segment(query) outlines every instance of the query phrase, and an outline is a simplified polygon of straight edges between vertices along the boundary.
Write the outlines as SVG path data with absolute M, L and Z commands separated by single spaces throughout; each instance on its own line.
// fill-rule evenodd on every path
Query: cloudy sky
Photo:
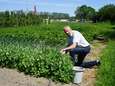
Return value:
M 103 6 L 107 4 L 115 4 L 115 0 L 0 0 L 0 11 L 9 10 L 22 10 L 26 11 L 33 10 L 33 6 L 36 5 L 37 9 L 38 12 L 42 11 L 49 12 L 56 12 L 67 13 L 71 16 L 75 15 L 74 14 L 74 12 L 77 7 L 86 4 L 84 5 L 90 6 L 96 9 L 97 10 Z

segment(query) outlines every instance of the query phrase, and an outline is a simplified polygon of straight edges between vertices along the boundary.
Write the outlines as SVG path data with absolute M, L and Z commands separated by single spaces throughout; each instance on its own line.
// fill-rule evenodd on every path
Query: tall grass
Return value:
M 97 75 L 96 86 L 114 86 L 115 80 L 115 41 L 109 41 L 107 48 L 104 50 L 102 55 L 101 58 L 102 63 L 100 69 L 98 71 Z

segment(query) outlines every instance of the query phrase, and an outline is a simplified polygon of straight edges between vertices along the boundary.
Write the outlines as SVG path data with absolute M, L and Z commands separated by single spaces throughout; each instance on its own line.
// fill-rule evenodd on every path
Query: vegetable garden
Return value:
M 81 32 L 86 38 L 90 43 L 94 38 L 95 36 L 100 35 L 107 36 L 105 37 L 110 38 L 110 36 L 112 41 L 114 37 L 111 33 L 112 32 L 114 32 L 114 29 L 112 29 L 113 26 L 107 23 L 98 23 L 94 24 L 88 23 L 64 23 L 56 22 L 48 25 L 42 24 L 33 26 L 15 27 L 0 28 L 0 63 L 1 67 L 15 68 L 27 74 L 37 77 L 44 77 L 49 78 L 55 81 L 58 81 L 68 83 L 72 81 L 73 79 L 73 74 L 72 69 L 73 65 L 70 59 L 69 55 L 62 55 L 59 53 L 60 49 L 66 45 L 66 36 L 63 32 L 63 27 L 66 25 L 70 25 L 72 28 L 77 30 Z M 115 62 L 112 60 L 107 61 L 109 60 L 107 59 L 114 59 L 114 49 L 111 47 L 114 47 L 114 42 L 113 42 L 109 44 L 107 50 L 104 51 L 104 56 L 102 56 L 102 61 L 103 61 L 102 67 L 99 71 L 99 75 L 100 74 L 97 78 L 102 77 L 99 79 L 103 78 L 102 74 L 105 73 L 105 77 L 107 72 L 103 72 L 104 68 L 108 67 L 107 73 L 112 68 L 113 68 L 112 71 L 113 69 L 111 76 L 113 76 L 114 76 L 114 66 L 115 65 L 111 64 Z M 102 80 L 99 80 L 97 86 L 111 86 L 109 85 L 100 85 L 100 81 Z M 111 77 L 110 81 L 113 82 L 112 79 L 113 81 L 112 77 Z M 105 56 L 109 54 L 109 56 L 107 57 Z M 112 67 L 111 67 L 108 65 L 112 65 Z M 107 64 L 105 63 L 104 62 L 107 62 Z M 111 56 L 111 58 L 108 57 Z M 110 53 L 109 51 L 110 49 Z

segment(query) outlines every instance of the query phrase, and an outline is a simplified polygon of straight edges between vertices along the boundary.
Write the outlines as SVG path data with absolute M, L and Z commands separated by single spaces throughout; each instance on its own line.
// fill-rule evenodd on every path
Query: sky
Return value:
M 37 11 L 38 12 L 42 12 L 40 11 L 45 12 L 54 12 L 63 13 L 67 13 L 71 16 L 74 16 L 74 11 L 75 13 L 76 8 L 82 5 L 85 5 L 90 6 L 97 10 L 105 5 L 110 4 L 115 4 L 115 0 L 0 0 L 0 11 L 10 10 L 8 11 L 17 10 L 32 11 L 34 9 L 34 5 L 36 5 Z

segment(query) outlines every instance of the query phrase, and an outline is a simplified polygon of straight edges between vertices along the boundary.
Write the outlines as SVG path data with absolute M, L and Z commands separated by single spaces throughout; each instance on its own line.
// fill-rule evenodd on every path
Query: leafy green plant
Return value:
M 63 56 L 58 52 L 57 51 L 57 50 L 49 48 L 33 48 L 29 46 L 25 47 L 21 46 L 16 46 L 12 44 L 7 45 L 3 46 L 4 45 L 0 44 L 1 49 L 0 50 L 0 65 L 3 67 L 17 68 L 17 69 L 26 73 L 27 74 L 28 74 L 38 77 L 38 76 L 43 77 L 52 78 L 50 79 L 55 80 L 63 82 L 70 82 L 72 79 L 72 64 L 68 56 Z

